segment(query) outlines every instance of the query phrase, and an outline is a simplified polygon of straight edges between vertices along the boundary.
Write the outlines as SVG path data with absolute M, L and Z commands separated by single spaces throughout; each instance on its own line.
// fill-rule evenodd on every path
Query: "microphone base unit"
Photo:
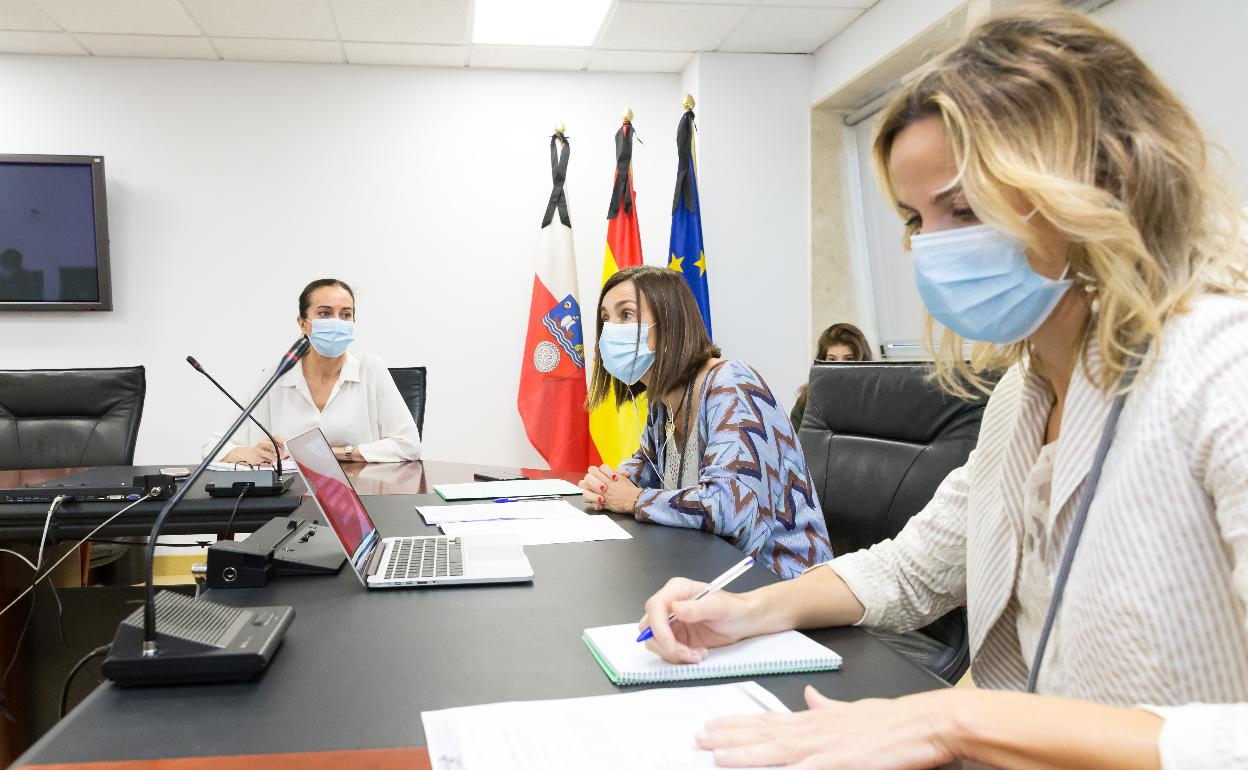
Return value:
M 216 475 L 216 481 L 205 485 L 204 489 L 211 498 L 238 498 L 246 488 L 246 497 L 278 496 L 290 490 L 294 479 L 293 475 L 282 477 L 274 471 L 218 471 Z
M 282 606 L 235 608 L 163 590 L 156 596 L 157 630 L 156 655 L 145 654 L 143 608 L 138 609 L 121 623 L 101 669 L 104 676 L 119 686 L 146 686 L 248 681 L 263 671 L 278 648 L 295 614 L 294 607 Z
M 318 521 L 284 517 L 276 517 L 241 541 L 221 540 L 208 547 L 207 582 L 211 589 L 265 587 L 274 576 L 336 574 L 347 560 L 335 534 Z

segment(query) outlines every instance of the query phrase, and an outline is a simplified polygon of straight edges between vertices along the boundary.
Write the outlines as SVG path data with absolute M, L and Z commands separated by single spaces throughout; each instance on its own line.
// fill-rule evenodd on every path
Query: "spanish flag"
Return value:
M 642 249 L 631 172 L 631 156 L 634 130 L 627 118 L 615 136 L 617 163 L 608 216 L 609 221 L 602 279 L 603 284 L 615 273 L 622 269 L 643 264 Z M 646 396 L 642 394 L 637 401 L 635 410 L 629 405 L 619 406 L 611 396 L 589 415 L 590 434 L 604 463 L 614 467 L 635 453 L 639 445 L 647 408 Z
M 561 132 L 551 136 L 550 149 L 553 185 L 541 227 L 541 244 L 537 254 L 525 348 L 518 395 L 518 409 L 530 441 L 554 471 L 583 471 L 587 466 L 600 464 L 598 453 L 591 440 L 584 405 L 587 393 L 582 315 L 577 296 L 577 278 L 571 225 L 564 188 L 570 154 L 570 144 Z

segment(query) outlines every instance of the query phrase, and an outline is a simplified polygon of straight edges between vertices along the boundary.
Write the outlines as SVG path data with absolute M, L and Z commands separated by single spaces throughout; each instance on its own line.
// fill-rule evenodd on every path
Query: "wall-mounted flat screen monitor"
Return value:
M 42 155 L 0 155 L 0 310 L 112 310 L 104 158 L 95 156 Z

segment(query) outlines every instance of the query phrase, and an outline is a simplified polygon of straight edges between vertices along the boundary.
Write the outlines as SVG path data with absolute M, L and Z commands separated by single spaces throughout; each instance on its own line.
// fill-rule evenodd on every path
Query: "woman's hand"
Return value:
M 709 648 L 724 646 L 751 635 L 751 617 L 753 610 L 751 603 L 742 595 L 721 591 L 710 594 L 698 601 L 690 601 L 708 585 L 683 578 L 673 578 L 645 603 L 645 614 L 639 622 L 639 630 L 650 627 L 654 636 L 646 642 L 646 648 L 669 662 L 682 663 L 696 663 L 701 661 Z M 675 614 L 675 620 L 669 624 L 668 614 Z
M 261 441 L 254 446 L 234 449 L 223 457 L 222 461 L 228 463 L 244 463 L 253 467 L 268 466 L 274 466 L 277 456 L 274 450 L 273 442 L 266 439 Z M 274 435 L 274 440 L 277 444 L 278 450 L 282 452 L 283 459 L 290 457 L 286 451 L 284 438 Z
M 878 770 L 914 770 L 938 767 L 957 758 L 954 738 L 959 699 L 965 691 L 943 690 L 891 700 L 869 699 L 850 703 L 830 700 L 808 686 L 804 692 L 809 710 L 795 713 L 720 718 L 708 722 L 695 740 L 701 748 L 713 751 L 716 764 L 725 767 L 754 766 L 794 766 L 809 770 L 872 768 Z
M 598 467 L 590 467 L 584 479 L 579 483 L 585 503 L 592 506 L 596 510 L 608 510 L 619 513 L 631 513 L 641 491 L 626 474 L 622 474 L 604 464 Z

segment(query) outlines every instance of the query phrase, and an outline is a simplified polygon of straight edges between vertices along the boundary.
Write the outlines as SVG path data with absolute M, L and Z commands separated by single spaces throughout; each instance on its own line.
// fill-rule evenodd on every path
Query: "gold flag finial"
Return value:
M 556 135 L 562 138 L 566 132 L 566 126 L 561 123 L 555 127 L 554 132 Z
M 624 123 L 631 123 L 634 116 L 634 114 L 631 107 L 627 107 L 623 115 L 623 119 Z
M 695 105 L 695 100 L 691 94 L 686 94 L 682 105 L 684 110 L 687 111 L 694 109 Z

